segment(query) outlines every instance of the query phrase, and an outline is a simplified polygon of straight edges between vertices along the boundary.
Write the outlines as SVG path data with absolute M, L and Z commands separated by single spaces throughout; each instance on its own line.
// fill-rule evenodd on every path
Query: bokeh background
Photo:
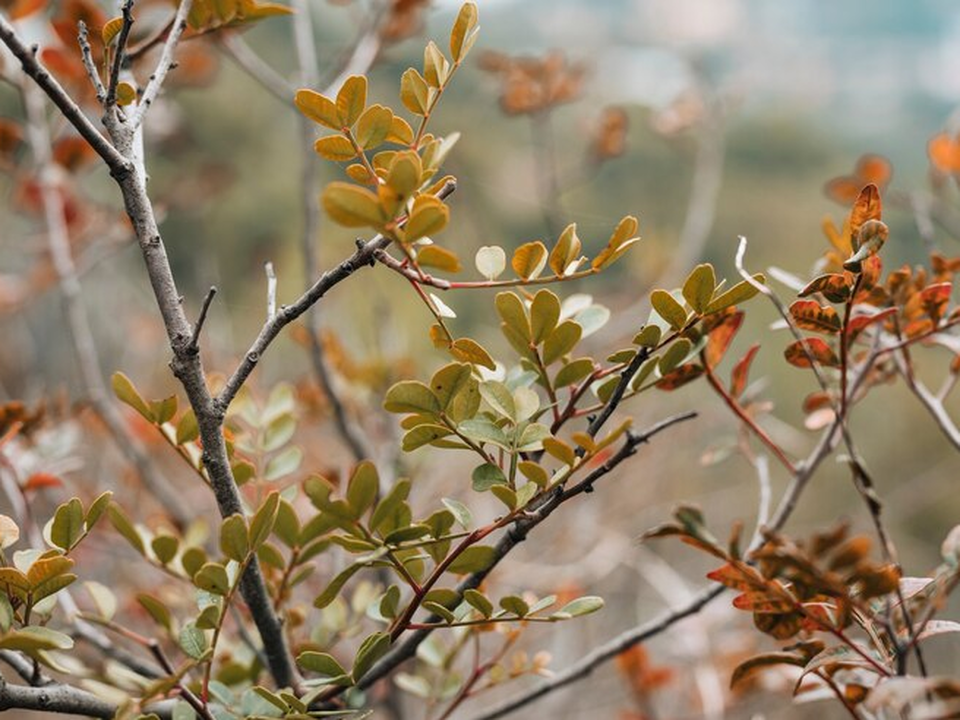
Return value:
M 823 193 L 827 180 L 850 173 L 863 153 L 880 153 L 893 163 L 892 194 L 923 198 L 929 186 L 928 139 L 945 128 L 955 132 L 960 91 L 960 6 L 950 0 L 777 0 L 480 0 L 481 40 L 438 112 L 434 131 L 463 133 L 446 169 L 459 179 L 444 243 L 469 259 L 482 244 L 512 248 L 575 221 L 587 248 L 600 248 L 621 215 L 637 214 L 644 242 L 611 272 L 564 289 L 590 294 L 613 311 L 609 326 L 588 339 L 590 349 L 601 356 L 624 346 L 647 317 L 646 296 L 654 286 L 675 286 L 696 262 L 708 261 L 731 280 L 738 235 L 749 238 L 747 265 L 756 271 L 775 266 L 806 279 L 826 246 L 819 224 L 826 214 L 839 220 L 847 210 Z M 182 83 L 151 116 L 149 161 L 152 193 L 163 209 L 165 239 L 187 305 L 195 310 L 210 284 L 220 287 L 207 328 L 208 368 L 227 370 L 253 338 L 265 310 L 263 263 L 270 260 L 278 272 L 280 301 L 296 297 L 302 286 L 298 116 L 221 54 L 198 82 Z M 497 579 L 497 588 L 580 588 L 606 597 L 608 610 L 579 624 L 529 632 L 524 647 L 551 651 L 560 669 L 591 646 L 676 604 L 701 586 L 710 564 L 689 549 L 665 542 L 639 547 L 633 538 L 661 521 L 680 500 L 701 504 L 720 535 L 738 518 L 753 527 L 758 488 L 753 468 L 731 449 L 739 427 L 704 383 L 670 393 L 649 394 L 623 408 L 642 426 L 679 410 L 696 409 L 701 417 L 662 436 L 617 475 L 537 532 Z M 642 706 L 614 665 L 528 710 L 522 717 L 605 718 L 632 711 L 662 718 L 843 715 L 831 704 L 792 705 L 788 681 L 745 698 L 731 698 L 726 685 L 731 666 L 751 649 L 770 648 L 722 598 L 701 616 L 679 625 L 646 648 L 656 664 L 672 668 L 674 676 Z M 908 392 L 897 384 L 877 390 L 852 416 L 908 574 L 922 574 L 938 563 L 938 544 L 960 517 L 960 459 Z M 426 336 L 430 318 L 404 281 L 379 269 L 364 271 L 322 301 L 322 325 L 335 341 L 339 383 L 366 432 L 381 447 L 394 441 L 393 420 L 374 417 L 378 384 L 391 377 L 424 377 L 444 361 Z M 84 269 L 83 285 L 105 373 L 121 368 L 155 398 L 175 391 L 162 330 L 136 248 L 113 242 Z M 8 303 L 0 322 L 0 391 L 6 399 L 60 397 L 68 405 L 83 395 L 54 287 Z M 813 446 L 799 403 L 814 387 L 813 377 L 782 362 L 786 337 L 763 302 L 754 301 L 732 357 L 757 340 L 764 344 L 752 371 L 775 414 L 766 427 L 800 458 Z M 500 79 L 480 66 L 484 51 L 541 58 L 554 51 L 583 71 L 580 90 L 543 120 L 503 112 Z M 313 387 L 306 353 L 294 333 L 275 344 L 252 381 L 257 393 L 285 380 L 302 389 L 304 469 L 344 466 L 347 455 L 326 422 L 328 409 Z M 866 531 L 870 522 L 843 466 L 828 460 L 813 482 L 789 528 L 798 533 L 845 518 Z M 446 35 L 458 3 L 435 2 L 411 37 L 385 46 L 371 73 L 371 99 L 396 104 L 400 73 L 420 60 L 424 39 Z M 27 250 L 40 244 L 34 219 L 16 208 L 16 176 L 0 175 L 0 268 L 8 294 L 29 289 Z M 959 254 L 958 240 L 900 202 L 887 205 L 891 239 L 883 251 L 887 266 L 923 262 L 931 245 L 947 256 Z M 314 1 L 321 62 L 336 67 L 372 11 L 367 3 Z M 404 461 L 424 502 L 447 495 L 469 496 L 469 460 L 460 465 L 434 451 L 420 451 Z M 458 313 L 455 328 L 508 355 L 488 292 L 444 297 Z M 63 452 L 64 472 L 78 487 L 106 486 L 118 462 L 108 443 L 95 454 L 78 442 Z M 288 20 L 278 17 L 245 33 L 246 41 L 283 76 L 295 75 Z M 620 108 L 627 122 L 622 152 L 598 164 L 590 154 L 605 107 Z M 318 242 L 321 268 L 350 253 L 355 236 L 325 218 Z M 97 168 L 85 175 L 84 190 L 108 208 L 117 201 L 107 173 Z M 960 672 L 960 652 L 954 639 L 933 640 L 936 666 L 946 675 Z M 950 359 L 942 349 L 918 353 L 923 377 L 941 378 Z M 0 89 L 0 113 L 16 113 L 16 98 Z M 559 193 L 543 187 L 547 163 L 555 169 Z M 320 170 L 328 181 L 340 176 L 329 164 Z M 781 492 L 785 478 L 774 468 L 774 489 Z

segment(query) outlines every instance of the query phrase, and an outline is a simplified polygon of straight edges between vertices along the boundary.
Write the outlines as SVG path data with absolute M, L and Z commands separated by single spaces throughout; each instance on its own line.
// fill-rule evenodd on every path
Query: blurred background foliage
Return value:
M 516 246 L 531 239 L 551 240 L 549 225 L 576 221 L 587 248 L 598 250 L 622 215 L 637 214 L 644 242 L 611 271 L 566 289 L 589 293 L 614 311 L 611 324 L 587 341 L 597 354 L 622 348 L 646 318 L 648 290 L 703 260 L 731 279 L 738 234 L 750 239 L 747 267 L 761 271 L 772 264 L 806 279 L 825 246 L 820 218 L 847 212 L 823 193 L 825 181 L 851 172 L 859 155 L 884 154 L 895 168 L 890 191 L 922 190 L 928 183 L 927 141 L 944 128 L 956 132 L 960 82 L 960 7 L 949 0 L 831 2 L 827 0 L 480 0 L 482 38 L 435 120 L 435 131 L 463 133 L 446 170 L 459 178 L 443 243 L 467 259 L 482 245 Z M 206 331 L 210 368 L 224 368 L 249 342 L 265 314 L 263 263 L 272 260 L 279 276 L 279 301 L 296 297 L 303 283 L 297 241 L 301 228 L 298 116 L 222 54 L 211 54 L 176 78 L 148 121 L 150 190 L 165 214 L 163 230 L 185 301 L 194 311 L 211 283 L 220 288 Z M 735 453 L 723 460 L 740 429 L 703 382 L 672 393 L 647 394 L 625 408 L 642 424 L 678 410 L 698 409 L 700 420 L 675 428 L 549 530 L 540 531 L 498 581 L 588 588 L 608 599 L 608 609 L 575 631 L 532 629 L 525 643 L 553 650 L 559 667 L 589 645 L 655 613 L 701 583 L 704 561 L 673 545 L 639 549 L 630 541 L 682 499 L 703 504 L 716 528 L 755 520 L 755 471 Z M 857 407 L 851 423 L 876 478 L 905 565 L 922 573 L 937 562 L 936 548 L 960 512 L 960 460 L 903 385 L 893 385 Z M 0 296 L 6 311 L 0 319 L 0 392 L 7 398 L 74 397 L 80 385 L 53 286 L 39 287 L 25 269 L 42 244 L 36 219 L 21 211 L 16 174 L 0 173 Z M 401 377 L 424 376 L 445 361 L 426 336 L 431 319 L 401 279 L 380 268 L 366 271 L 321 302 L 322 324 L 337 341 L 333 358 L 357 407 L 380 405 L 376 390 Z M 82 281 L 105 370 L 123 369 L 155 398 L 174 391 L 161 329 L 137 249 L 123 244 L 103 253 Z M 732 358 L 756 340 L 764 344 L 752 370 L 781 420 L 767 426 L 785 447 L 802 456 L 812 444 L 799 403 L 815 387 L 811 376 L 782 362 L 786 333 L 770 328 L 774 313 L 760 300 L 751 303 Z M 501 79 L 481 67 L 483 51 L 540 58 L 555 50 L 584 71 L 573 100 L 553 108 L 547 120 L 506 114 L 500 104 Z M 727 668 L 716 677 L 700 674 L 699 665 L 729 655 L 731 666 L 753 643 L 724 600 L 653 645 L 658 664 L 691 663 L 703 695 L 702 713 L 714 712 L 705 699 L 725 690 Z M 458 3 L 445 1 L 413 9 L 411 38 L 386 44 L 371 74 L 370 100 L 395 104 L 402 70 L 419 62 L 424 40 L 449 27 Z M 865 530 L 869 521 L 844 469 L 827 463 L 792 521 L 798 532 L 846 516 Z M 321 62 L 336 67 L 377 3 L 314 1 Z M 631 703 L 632 693 L 608 668 L 584 695 L 562 693 L 537 708 L 550 717 L 606 717 Z M 326 406 L 310 390 L 307 356 L 295 333 L 279 341 L 253 380 L 263 394 L 280 378 L 301 383 L 304 411 L 322 419 Z M 492 292 L 443 296 L 458 314 L 455 326 L 493 349 L 510 352 L 496 328 Z M 924 261 L 927 251 L 911 211 L 890 208 L 884 217 L 892 231 L 883 255 L 887 268 Z M 245 32 L 246 41 L 283 76 L 295 75 L 289 22 L 281 16 Z M 469 470 L 423 449 L 406 461 L 425 470 L 414 492 L 436 497 L 468 484 Z M 685 268 L 670 268 L 683 236 L 691 192 L 711 172 L 720 183 L 693 207 L 695 217 L 716 216 Z M 623 152 L 600 164 L 590 156 L 605 107 L 622 109 Z M 322 269 L 351 252 L 355 236 L 325 218 L 318 244 Z M 346 460 L 329 430 L 321 430 L 303 466 L 336 466 Z M 118 207 L 106 170 L 93 165 L 83 176 L 84 191 L 106 207 Z M 799 712 L 780 699 L 736 710 L 744 718 L 756 706 L 779 718 Z M 390 442 L 389 419 L 360 418 L 375 442 Z M 936 229 L 931 241 L 946 256 L 960 255 L 958 240 Z M 935 645 L 945 666 L 960 670 L 960 653 L 947 641 Z M 81 451 L 84 476 L 96 475 L 110 460 Z M 546 162 L 556 167 L 560 196 L 541 191 Z M 0 86 L 0 116 L 19 113 L 15 94 Z M 931 350 L 925 364 L 938 374 L 948 362 L 941 350 Z M 324 180 L 339 178 L 340 171 L 326 163 Z

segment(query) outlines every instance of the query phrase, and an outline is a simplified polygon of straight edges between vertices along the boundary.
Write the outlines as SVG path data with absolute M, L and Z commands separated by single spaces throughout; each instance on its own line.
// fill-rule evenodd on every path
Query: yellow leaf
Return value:
M 344 137 L 340 135 L 332 135 L 318 139 L 315 143 L 314 147 L 316 152 L 325 159 L 337 162 L 344 162 L 355 158 L 357 154 L 352 144 Z
M 409 243 L 426 236 L 436 234 L 443 230 L 449 219 L 449 209 L 436 197 L 421 195 L 416 199 L 409 219 L 405 228 L 405 240 Z
M 356 123 L 363 112 L 366 104 L 367 88 L 367 79 L 363 76 L 354 75 L 346 79 L 337 96 L 336 103 L 339 120 L 344 127 L 351 127 Z
M 459 360 L 483 366 L 491 370 L 495 370 L 496 366 L 495 362 L 486 350 L 477 342 L 469 338 L 459 338 L 453 342 L 449 349 L 452 356 Z
M 478 10 L 475 2 L 467 2 L 461 8 L 451 32 L 450 43 L 450 49 L 453 60 L 459 64 L 473 45 L 478 29 Z
M 117 86 L 116 93 L 118 105 L 123 106 L 129 105 L 135 102 L 137 98 L 137 91 L 130 83 L 124 82 L 120 82 Z
M 396 152 L 385 182 L 396 192 L 400 198 L 407 198 L 420 186 L 421 182 L 422 167 L 419 155 L 413 151 Z
M 123 17 L 119 16 L 111 19 L 104 24 L 101 30 L 101 35 L 104 46 L 109 47 L 118 36 L 123 26 Z
M 335 182 L 329 184 L 324 190 L 321 197 L 323 205 L 330 217 L 340 224 L 346 227 L 370 227 L 379 228 L 386 220 L 376 195 L 367 189 L 343 182 Z
M 390 109 L 378 104 L 375 104 L 366 109 L 360 117 L 357 123 L 356 134 L 357 143 L 364 149 L 375 147 L 386 141 L 392 127 L 393 113 Z
M 511 261 L 511 265 L 515 273 L 521 278 L 525 280 L 536 278 L 545 267 L 548 255 L 545 245 L 539 241 L 534 241 L 523 244 L 515 250 Z
M 451 273 L 457 273 L 462 270 L 462 266 L 457 255 L 450 250 L 434 245 L 428 245 L 419 250 L 417 257 L 417 262 L 420 266 L 436 268 Z
M 392 119 L 390 131 L 386 139 L 388 142 L 392 142 L 403 145 L 411 145 L 414 140 L 414 134 L 410 125 L 401 117 L 394 115 Z
M 300 112 L 308 118 L 331 129 L 338 130 L 342 129 L 335 103 L 321 94 L 309 89 L 300 89 L 295 96 L 295 103 Z
M 410 67 L 402 74 L 400 97 L 405 107 L 413 113 L 422 116 L 426 115 L 428 111 L 429 91 L 428 84 L 416 69 Z
M 572 223 L 565 228 L 549 256 L 549 265 L 556 275 L 561 276 L 567 275 L 580 257 L 582 244 L 576 232 L 576 224 Z

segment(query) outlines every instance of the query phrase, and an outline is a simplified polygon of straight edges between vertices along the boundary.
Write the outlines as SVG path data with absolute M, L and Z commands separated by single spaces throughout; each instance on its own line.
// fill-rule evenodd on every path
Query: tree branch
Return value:
M 224 413 L 237 393 L 256 366 L 264 353 L 283 328 L 301 316 L 332 288 L 353 274 L 362 267 L 373 264 L 375 253 L 389 246 L 391 240 L 383 235 L 378 235 L 366 242 L 360 242 L 356 251 L 348 258 L 332 269 L 323 273 L 320 278 L 291 305 L 281 306 L 274 317 L 263 325 L 257 338 L 251 346 L 215 401 L 219 413 Z M 444 199 L 457 189 L 455 182 L 449 180 L 437 194 L 437 198 Z
M 89 692 L 76 688 L 58 683 L 37 687 L 13 685 L 0 677 L 0 711 L 12 709 L 34 710 L 50 713 L 84 716 L 108 719 L 115 717 L 117 708 L 114 704 L 103 700 Z

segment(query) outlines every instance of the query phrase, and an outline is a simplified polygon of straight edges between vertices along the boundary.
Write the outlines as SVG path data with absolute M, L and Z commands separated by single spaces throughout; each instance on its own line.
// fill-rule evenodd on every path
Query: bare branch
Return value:
M 246 42 L 241 35 L 227 32 L 219 38 L 219 46 L 232 61 L 249 75 L 262 87 L 281 102 L 292 107 L 292 103 L 296 90 L 290 83 L 260 57 Z
M 107 112 L 111 113 L 115 111 L 114 107 L 117 101 L 117 90 L 120 80 L 120 73 L 125 61 L 126 46 L 134 19 L 132 14 L 133 0 L 125 0 L 121 9 L 123 19 L 121 29 L 118 35 L 105 96 L 104 105 Z
M 201 333 L 211 304 L 217 292 L 216 286 L 211 286 L 203 301 L 199 315 L 191 336 L 190 347 L 195 351 L 199 351 L 199 338 Z
M 89 692 L 62 684 L 53 684 L 40 687 L 30 687 L 10 684 L 0 677 L 0 711 L 12 709 L 34 710 L 49 713 L 63 714 L 103 718 L 108 720 L 114 717 L 118 708 L 112 703 L 105 701 Z
M 146 113 L 157 97 L 169 71 L 173 67 L 175 50 L 183 33 L 187 27 L 187 19 L 193 0 L 181 0 L 173 25 L 167 37 L 157 66 L 142 94 L 138 108 L 130 123 L 131 130 L 136 130 L 143 121 Z
M 81 19 L 78 23 L 78 43 L 80 47 L 83 64 L 87 74 L 96 93 L 98 102 L 103 106 L 107 94 L 92 56 L 92 49 L 89 42 L 88 35 L 88 30 L 86 25 Z
M 272 262 L 267 261 L 264 266 L 265 274 L 267 278 L 267 322 L 270 322 L 276 315 L 276 299 L 277 279 Z
M 574 664 L 554 676 L 531 691 L 522 694 L 475 716 L 470 720 L 492 720 L 508 715 L 557 690 L 589 675 L 598 667 L 621 654 L 626 650 L 663 632 L 685 618 L 695 614 L 726 590 L 723 586 L 717 585 L 702 591 L 691 601 L 682 607 L 668 612 L 655 619 L 627 631 L 591 651 Z

